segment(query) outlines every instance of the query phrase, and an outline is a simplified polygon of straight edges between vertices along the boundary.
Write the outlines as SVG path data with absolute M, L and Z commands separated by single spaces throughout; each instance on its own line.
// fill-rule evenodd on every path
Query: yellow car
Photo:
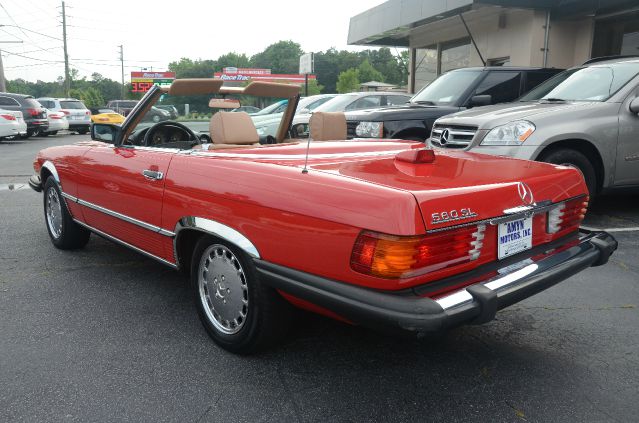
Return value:
M 91 121 L 94 123 L 98 123 L 121 124 L 125 120 L 124 116 L 110 109 L 99 109 L 91 108 Z

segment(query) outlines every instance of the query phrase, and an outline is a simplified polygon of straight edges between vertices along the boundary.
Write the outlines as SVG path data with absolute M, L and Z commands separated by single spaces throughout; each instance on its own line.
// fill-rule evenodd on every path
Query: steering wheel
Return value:
M 180 129 L 188 135 L 188 139 L 180 142 L 188 141 L 192 141 L 192 147 L 201 143 L 199 139 L 196 135 L 191 129 L 184 125 L 180 123 L 171 121 L 165 121 L 154 124 L 145 133 L 142 145 L 145 146 L 154 146 L 152 141 L 153 137 L 158 130 L 164 127 L 175 127 Z

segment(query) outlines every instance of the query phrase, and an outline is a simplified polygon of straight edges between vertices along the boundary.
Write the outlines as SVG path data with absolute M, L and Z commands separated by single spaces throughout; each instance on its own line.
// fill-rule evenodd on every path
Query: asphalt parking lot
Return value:
M 42 198 L 25 184 L 37 149 L 85 139 L 89 136 L 60 135 L 53 137 L 0 143 L 0 417 L 0 421 L 189 421 L 193 422 L 274 421 L 368 421 L 621 422 L 637 421 L 639 379 L 639 194 L 622 194 L 600 198 L 585 224 L 590 227 L 612 229 L 621 246 L 608 265 L 588 270 L 536 296 L 500 312 L 495 322 L 460 328 L 437 340 L 400 340 L 304 314 L 285 346 L 258 356 L 238 357 L 221 350 L 209 339 L 199 322 L 183 276 L 146 258 L 95 236 L 84 250 L 75 253 L 56 250 L 49 241 L 42 217 Z

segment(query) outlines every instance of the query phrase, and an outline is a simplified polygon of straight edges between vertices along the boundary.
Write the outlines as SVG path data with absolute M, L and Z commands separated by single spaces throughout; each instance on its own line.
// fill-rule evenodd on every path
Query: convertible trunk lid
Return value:
M 434 229 L 502 216 L 505 210 L 529 204 L 530 200 L 521 196 L 520 183 L 525 183 L 532 193 L 534 202 L 540 203 L 549 201 L 553 203 L 581 195 L 587 192 L 581 175 L 576 169 L 536 162 L 465 152 L 438 152 L 434 163 L 413 164 L 387 157 L 373 158 L 367 160 L 335 162 L 328 164 L 315 164 L 313 168 L 368 182 L 411 192 L 418 202 L 427 229 Z

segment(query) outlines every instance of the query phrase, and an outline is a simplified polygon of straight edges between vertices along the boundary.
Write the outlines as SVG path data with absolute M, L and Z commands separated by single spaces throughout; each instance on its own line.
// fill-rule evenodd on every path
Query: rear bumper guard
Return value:
M 521 262 L 523 267 L 513 271 L 469 286 L 437 299 L 377 291 L 316 276 L 256 259 L 255 261 L 261 280 L 272 287 L 330 310 L 356 323 L 376 329 L 417 332 L 421 334 L 438 332 L 466 323 L 484 323 L 494 319 L 497 311 L 529 297 L 558 283 L 589 267 L 603 265 L 617 248 L 617 241 L 606 232 L 589 232 L 581 230 L 578 244 L 564 250 L 551 252 L 538 261 L 525 260 Z

